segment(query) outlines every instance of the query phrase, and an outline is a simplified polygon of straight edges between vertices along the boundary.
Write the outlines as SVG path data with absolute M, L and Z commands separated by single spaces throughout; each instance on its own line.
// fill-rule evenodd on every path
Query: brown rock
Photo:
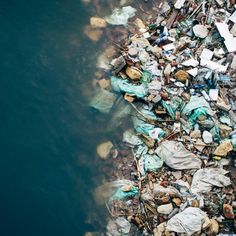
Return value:
M 130 103 L 132 103 L 135 99 L 135 97 L 131 96 L 130 95 L 126 93 L 124 96 L 124 99 Z
M 182 202 L 180 198 L 173 198 L 172 201 L 175 205 L 179 207 L 180 206 Z
M 192 200 L 191 205 L 193 207 L 199 207 L 199 201 L 197 200 Z
M 226 125 L 222 124 L 219 125 L 220 133 L 220 134 L 222 138 L 226 138 L 229 137 L 230 134 L 232 130 L 232 128 Z
M 234 219 L 235 213 L 234 215 L 233 208 L 231 205 L 227 204 L 223 204 L 223 210 L 224 216 L 228 219 Z
M 137 18 L 134 22 L 136 26 L 140 29 L 142 29 L 146 28 L 145 24 L 143 22 L 140 18 Z
M 223 156 L 223 157 L 227 156 L 228 152 L 232 151 L 233 149 L 233 148 L 232 144 L 230 140 L 226 140 L 217 147 L 214 153 L 214 155 L 219 156 Z
M 190 133 L 190 137 L 195 139 L 200 138 L 201 138 L 201 131 L 199 130 L 195 130 Z
M 183 70 L 179 70 L 179 71 L 175 73 L 175 78 L 179 81 L 185 83 L 188 78 L 189 78 L 189 74 L 185 71 Z
M 98 145 L 97 148 L 97 153 L 101 159 L 105 159 L 104 160 L 108 158 L 110 154 L 113 147 L 113 146 L 112 142 L 108 141 L 106 142 L 104 142 Z
M 105 28 L 107 25 L 106 21 L 103 19 L 99 17 L 91 17 L 90 20 L 90 25 L 95 28 Z
M 104 89 L 108 88 L 110 84 L 109 80 L 103 79 L 102 79 L 98 81 L 99 86 Z
M 134 67 L 127 67 L 126 72 L 126 73 L 130 79 L 135 80 L 140 80 L 142 75 L 140 71 Z
M 207 235 L 212 236 L 214 236 L 218 234 L 219 230 L 219 226 L 218 222 L 214 219 L 210 219 L 210 224 L 206 231 Z
M 100 29 L 97 29 L 93 28 L 90 26 L 86 26 L 84 30 L 84 34 L 91 40 L 95 42 L 99 41 L 99 40 L 101 37 L 103 33 L 104 32 Z
M 161 58 L 162 54 L 162 48 L 158 47 L 152 47 L 151 50 L 152 54 L 158 58 Z M 163 62 L 164 64 L 164 59 Z

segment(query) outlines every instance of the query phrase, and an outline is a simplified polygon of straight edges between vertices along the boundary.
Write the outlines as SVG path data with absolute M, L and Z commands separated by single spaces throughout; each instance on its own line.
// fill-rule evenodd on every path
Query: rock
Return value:
M 115 73 L 117 73 L 121 71 L 124 67 L 126 64 L 126 62 L 123 56 L 119 56 L 119 57 L 112 60 L 110 64 L 113 66 L 113 69 Z
M 206 231 L 207 235 L 212 236 L 214 236 L 218 234 L 219 232 L 219 226 L 218 222 L 214 219 L 210 219 L 210 223 L 209 226 L 208 226 Z
M 130 95 L 126 93 L 124 96 L 124 99 L 130 103 L 132 103 L 135 99 L 135 97 L 134 96 L 130 96 Z
M 162 236 L 165 231 L 166 227 L 166 222 L 164 222 L 160 224 L 156 227 L 158 228 L 155 228 L 153 232 L 154 236 Z
M 219 97 L 218 98 L 216 105 L 217 107 L 225 111 L 229 111 L 231 108 L 231 106 L 225 103 L 224 100 Z
M 172 174 L 177 180 L 182 178 L 182 171 L 172 171 Z
M 206 144 L 209 144 L 213 142 L 213 138 L 211 133 L 207 131 L 204 131 L 202 136 L 203 140 Z
M 233 208 L 231 205 L 227 204 L 223 204 L 223 210 L 224 216 L 228 219 L 234 219 L 235 213 L 234 215 Z
M 140 29 L 145 29 L 146 27 L 142 20 L 139 18 L 137 18 L 134 22 L 136 26 Z
M 90 232 L 86 232 L 84 236 L 92 236 L 94 235 Z
M 127 76 L 132 80 L 140 80 L 142 75 L 141 73 L 137 68 L 133 67 L 127 67 L 126 72 Z
M 201 138 L 201 131 L 199 130 L 195 130 L 190 133 L 190 137 L 195 139 L 200 138 Z
M 129 48 L 128 53 L 131 57 L 134 57 L 138 55 L 138 50 L 135 48 L 131 48 L 133 47 Z
M 102 159 L 106 160 L 109 156 L 113 147 L 113 145 L 111 141 L 106 141 L 108 142 L 104 142 L 98 145 L 97 148 L 97 153 L 101 159 Z
M 158 47 L 152 47 L 151 50 L 152 54 L 158 58 L 160 58 L 162 55 L 162 48 Z
M 166 68 L 165 66 L 164 75 L 166 76 L 170 76 L 172 67 L 171 68 L 171 64 L 167 64 Z
M 197 207 L 198 208 L 200 204 L 198 200 L 195 199 L 191 201 L 191 206 L 193 207 Z
M 94 28 L 105 28 L 107 25 L 106 21 L 103 19 L 99 17 L 91 17 L 90 20 L 90 25 Z
M 233 36 L 236 36 L 236 22 L 231 29 L 230 32 Z
M 204 39 L 202 38 L 206 38 L 209 32 L 209 31 L 206 26 L 198 24 L 199 25 L 196 25 L 193 27 L 193 31 L 195 36 Z
M 108 88 L 110 85 L 110 81 L 105 79 L 102 79 L 98 81 L 99 86 L 104 89 Z
M 222 124 L 219 125 L 220 133 L 221 137 L 224 138 L 228 138 L 231 132 L 232 132 L 232 128 L 226 125 Z
M 182 70 L 179 70 L 179 71 L 175 73 L 175 78 L 179 81 L 185 83 L 189 77 L 189 75 L 186 71 Z
M 173 198 L 172 201 L 175 205 L 179 207 L 180 206 L 182 202 L 180 198 Z
M 201 139 L 197 139 L 194 145 L 194 146 L 198 151 L 202 152 L 206 145 L 205 144 Z
M 100 29 L 97 29 L 93 28 L 90 26 L 86 26 L 84 30 L 84 34 L 91 40 L 94 42 L 100 41 L 99 40 L 101 37 L 103 33 L 104 32 Z
M 233 150 L 233 148 L 232 144 L 230 140 L 227 140 L 225 141 L 218 146 L 214 152 L 214 155 L 223 157 L 227 156 L 228 153 Z
M 211 223 L 210 219 L 207 217 L 204 222 L 202 228 L 204 230 L 205 230 L 210 227 Z
M 166 215 L 170 214 L 173 209 L 173 206 L 170 202 L 169 204 L 165 204 L 158 207 L 157 209 L 158 213 Z

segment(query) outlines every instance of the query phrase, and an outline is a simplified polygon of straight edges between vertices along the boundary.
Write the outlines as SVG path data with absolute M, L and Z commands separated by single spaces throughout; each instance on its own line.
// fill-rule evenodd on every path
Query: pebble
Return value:
M 175 78 L 179 81 L 185 83 L 189 77 L 189 75 L 186 71 L 182 70 L 179 70 L 179 71 L 175 73 Z
M 140 80 L 142 75 L 140 71 L 137 69 L 133 67 L 127 67 L 126 72 L 127 76 L 132 80 Z
M 232 151 L 233 149 L 233 148 L 232 144 L 230 140 L 227 140 L 225 141 L 218 146 L 214 152 L 214 155 L 219 156 L 223 156 L 223 157 L 227 156 L 228 152 Z
M 202 136 L 203 140 L 206 144 L 209 144 L 213 142 L 213 138 L 211 133 L 207 131 L 204 131 Z
M 173 205 L 170 203 L 171 204 L 166 204 L 162 205 L 157 208 L 158 213 L 166 215 L 170 214 L 173 209 Z
M 99 17 L 91 17 L 90 20 L 90 25 L 95 28 L 105 28 L 107 25 L 106 21 L 103 19 Z
M 223 204 L 223 210 L 224 216 L 228 219 L 234 219 L 235 213 L 234 215 L 233 208 L 231 205 L 227 204 Z
M 206 26 L 198 24 L 199 25 L 196 25 L 193 27 L 193 31 L 196 37 L 202 38 L 202 39 L 207 37 L 207 36 L 209 32 L 209 31 Z

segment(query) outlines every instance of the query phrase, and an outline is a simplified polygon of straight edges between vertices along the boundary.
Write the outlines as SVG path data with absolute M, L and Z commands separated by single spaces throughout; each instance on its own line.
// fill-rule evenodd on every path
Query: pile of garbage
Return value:
M 112 15 L 100 20 L 99 24 L 104 28 L 107 24 L 127 26 L 128 19 L 132 19 L 136 29 L 119 46 L 120 54 L 110 61 L 107 70 L 111 71 L 110 79 L 100 79 L 97 94 L 89 105 L 103 113 L 115 113 L 115 119 L 111 119 L 111 127 L 118 129 L 122 123 L 132 122 L 133 127 L 124 131 L 121 143 L 117 144 L 109 140 L 98 145 L 97 154 L 104 160 L 112 159 L 114 167 L 109 180 L 103 185 L 98 187 L 95 194 L 98 201 L 105 203 L 110 215 L 108 222 L 106 235 L 114 236 L 135 235 L 152 235 L 156 236 L 181 234 L 186 235 L 216 235 L 236 233 L 236 194 L 236 105 L 236 6 L 234 0 L 207 0 L 202 1 L 178 0 L 174 1 L 162 1 L 155 16 L 150 17 L 147 22 L 135 17 L 136 10 L 130 6 L 114 11 Z M 124 104 L 117 114 L 115 111 L 119 104 Z M 95 25 L 99 20 L 93 18 L 90 24 Z

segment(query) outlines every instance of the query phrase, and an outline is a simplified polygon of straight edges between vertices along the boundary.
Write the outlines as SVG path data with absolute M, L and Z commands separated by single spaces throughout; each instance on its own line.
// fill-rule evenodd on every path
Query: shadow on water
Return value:
M 81 4 L 79 0 L 25 1 L 10 0 L 0 2 L 0 56 L 1 60 L 0 111 L 0 182 L 1 186 L 0 209 L 0 234 L 4 236 L 19 235 L 41 235 L 80 235 L 89 230 L 96 230 L 96 226 L 90 222 L 84 223 L 88 217 L 87 212 L 95 211 L 92 198 L 93 184 L 92 178 L 96 178 L 98 173 L 93 163 L 95 157 L 94 152 L 97 143 L 103 135 L 103 118 L 96 117 L 100 123 L 95 123 L 93 115 L 86 105 L 86 101 L 82 94 L 84 86 L 91 79 L 94 60 L 92 52 L 97 49 L 82 36 L 83 25 L 88 22 L 92 10 Z

